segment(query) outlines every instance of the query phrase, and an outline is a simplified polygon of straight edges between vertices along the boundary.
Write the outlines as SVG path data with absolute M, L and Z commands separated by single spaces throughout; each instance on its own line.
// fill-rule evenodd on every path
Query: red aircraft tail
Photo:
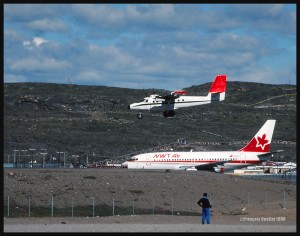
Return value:
M 217 75 L 214 82 L 213 83 L 210 89 L 209 93 L 221 93 L 226 91 L 226 75 Z
M 267 120 L 265 123 L 257 133 L 246 146 L 239 150 L 239 151 L 250 152 L 269 152 L 274 129 L 276 121 L 277 120 Z

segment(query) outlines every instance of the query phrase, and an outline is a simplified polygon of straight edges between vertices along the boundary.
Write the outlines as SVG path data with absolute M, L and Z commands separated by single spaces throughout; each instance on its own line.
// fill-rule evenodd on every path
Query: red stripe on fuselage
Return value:
M 219 160 L 217 161 L 213 160 L 209 160 L 197 161 L 189 160 L 181 161 L 177 160 L 173 159 L 175 160 L 171 160 L 167 161 L 165 160 L 161 160 L 143 161 L 137 161 L 131 160 L 131 162 L 146 163 L 152 162 L 155 163 L 189 163 L 200 163 L 198 164 L 207 163 L 211 163 L 223 161 L 225 160 Z M 246 164 L 255 164 L 260 162 L 262 161 L 256 160 L 246 160 L 248 161 L 240 160 L 232 160 L 234 161 L 229 161 L 225 163 L 228 164 L 237 164 L 241 163 Z

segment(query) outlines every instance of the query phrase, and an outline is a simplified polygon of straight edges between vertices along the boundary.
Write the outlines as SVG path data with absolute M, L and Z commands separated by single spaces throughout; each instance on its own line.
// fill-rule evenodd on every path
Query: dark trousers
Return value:
M 207 224 L 210 224 L 210 208 L 202 208 L 202 224 L 206 224 L 205 223 L 206 220 Z

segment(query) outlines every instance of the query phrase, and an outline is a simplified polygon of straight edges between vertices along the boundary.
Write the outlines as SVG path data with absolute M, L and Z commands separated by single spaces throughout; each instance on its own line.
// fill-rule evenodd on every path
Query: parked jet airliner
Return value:
M 226 84 L 226 75 L 217 75 L 211 87 L 207 96 L 186 96 L 187 92 L 182 90 L 176 90 L 167 95 L 162 96 L 157 94 L 153 94 L 148 97 L 144 97 L 144 101 L 137 103 L 133 103 L 128 105 L 128 109 L 136 110 L 163 111 L 163 117 L 173 117 L 175 114 L 175 109 L 208 104 L 214 102 L 219 102 L 225 100 Z M 143 119 L 143 115 L 140 111 L 137 116 L 139 119 Z
M 199 152 L 179 152 L 181 151 L 145 153 L 134 156 L 129 160 L 123 163 L 123 166 L 127 166 L 130 169 L 159 169 L 190 170 L 209 170 L 217 172 L 221 172 L 238 168 L 242 168 L 250 165 L 254 165 L 267 160 L 275 153 L 280 151 L 270 152 L 270 146 L 276 121 L 277 120 L 267 120 L 261 128 L 248 144 L 239 150 L 235 151 L 221 151 Z

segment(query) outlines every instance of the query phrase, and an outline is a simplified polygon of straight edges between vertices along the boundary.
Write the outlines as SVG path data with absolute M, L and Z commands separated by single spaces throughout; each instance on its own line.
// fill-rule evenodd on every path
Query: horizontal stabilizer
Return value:
M 274 154 L 283 152 L 285 150 L 276 150 L 278 151 L 269 152 L 257 155 L 259 158 L 264 157 L 272 156 Z

